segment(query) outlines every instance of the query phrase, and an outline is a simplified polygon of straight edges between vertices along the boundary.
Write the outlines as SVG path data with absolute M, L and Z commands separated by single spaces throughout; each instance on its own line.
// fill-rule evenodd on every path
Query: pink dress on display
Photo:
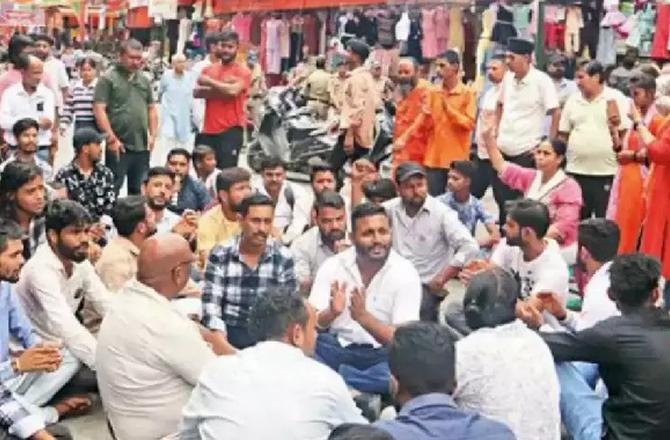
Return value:
M 422 9 L 422 22 L 423 38 L 421 44 L 423 57 L 432 59 L 438 57 L 438 43 L 435 18 L 436 14 L 436 11 L 431 9 Z
M 449 16 L 447 10 L 443 7 L 436 8 L 435 21 L 437 37 L 437 41 L 438 55 L 444 53 L 448 49 L 449 31 Z
M 283 25 L 282 21 L 274 18 L 267 21 L 266 26 L 266 73 L 271 74 L 280 74 L 281 72 L 280 29 Z
M 231 19 L 231 24 L 233 28 L 238 34 L 241 42 L 246 43 L 250 42 L 251 38 L 250 36 L 251 32 L 251 28 L 252 16 L 244 14 L 237 14 Z

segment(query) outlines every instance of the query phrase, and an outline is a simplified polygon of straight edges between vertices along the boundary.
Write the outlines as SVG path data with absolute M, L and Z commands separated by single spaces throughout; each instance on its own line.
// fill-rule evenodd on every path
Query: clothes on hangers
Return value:
M 436 10 L 426 8 L 421 11 L 422 20 L 421 24 L 423 32 L 422 45 L 422 54 L 424 58 L 432 59 L 437 57 L 438 53 L 437 36 L 435 24 L 435 18 Z
M 512 6 L 513 18 L 513 23 L 516 30 L 519 36 L 526 38 L 530 36 L 529 30 L 530 20 L 530 13 L 531 9 L 530 5 L 525 4 L 521 3 L 517 3 Z
M 267 74 L 280 74 L 282 70 L 281 41 L 281 28 L 284 26 L 281 20 L 274 18 L 270 18 L 265 24 L 266 43 L 265 47 L 266 59 L 266 68 L 265 70 Z
M 417 18 L 411 18 L 410 25 L 410 30 L 408 38 L 407 45 L 406 55 L 415 58 L 418 62 L 422 64 L 423 60 L 421 42 L 423 37 L 423 33 L 420 21 L 417 16 Z
M 462 57 L 464 52 L 465 40 L 462 11 L 460 6 L 452 6 L 449 10 L 449 33 L 448 48 L 457 50 Z
M 579 40 L 581 28 L 584 27 L 581 8 L 580 6 L 568 6 L 566 13 L 566 19 L 565 42 L 564 47 L 567 54 L 572 55 L 578 53 L 580 46 L 580 40 Z
M 232 17 L 231 23 L 232 27 L 238 34 L 241 43 L 246 43 L 250 42 L 251 38 L 251 32 L 252 16 L 247 14 L 239 13 Z
M 396 18 L 388 11 L 380 11 L 377 17 L 378 41 L 381 46 L 385 48 L 390 48 L 396 45 L 395 31 L 396 23 Z
M 491 45 L 491 39 L 492 31 L 496 17 L 496 11 L 489 6 L 482 14 L 482 30 L 477 44 L 476 55 L 477 70 L 476 81 L 477 90 L 483 89 L 483 84 L 486 72 L 486 63 L 487 53 Z
M 444 53 L 448 49 L 449 37 L 449 13 L 445 7 L 440 6 L 436 8 L 435 19 L 435 23 L 437 40 L 438 54 Z
M 516 37 L 519 36 L 513 23 L 514 19 L 514 15 L 511 9 L 503 3 L 499 3 L 496 14 L 496 21 L 492 30 L 491 41 L 498 43 L 506 47 L 508 38 Z
M 404 11 L 396 24 L 395 29 L 395 36 L 397 41 L 402 42 L 407 42 L 409 38 L 411 22 L 408 12 Z
M 654 36 L 651 48 L 650 57 L 657 60 L 665 60 L 670 59 L 668 51 L 668 43 L 670 36 L 670 4 L 658 2 L 656 6 L 656 23 Z

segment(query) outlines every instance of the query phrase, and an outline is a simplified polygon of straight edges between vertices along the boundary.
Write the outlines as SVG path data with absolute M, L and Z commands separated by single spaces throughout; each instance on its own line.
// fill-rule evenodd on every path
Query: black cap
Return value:
M 363 61 L 367 60 L 370 52 L 370 48 L 364 41 L 357 39 L 352 39 L 347 42 L 347 48 L 357 55 L 359 55 L 362 60 Z
M 402 163 L 397 167 L 395 177 L 397 183 L 401 183 L 405 181 L 414 176 L 419 175 L 426 177 L 426 172 L 423 166 L 422 166 L 416 162 L 409 161 Z
M 522 38 L 512 37 L 507 40 L 507 50 L 513 53 L 523 55 L 529 55 L 533 53 L 535 46 L 533 42 Z

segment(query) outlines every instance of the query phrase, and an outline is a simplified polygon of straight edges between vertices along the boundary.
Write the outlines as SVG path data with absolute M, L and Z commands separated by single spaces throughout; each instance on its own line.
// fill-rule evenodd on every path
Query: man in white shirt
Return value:
M 488 156 L 484 134 L 488 130 L 494 128 L 496 123 L 496 113 L 502 81 L 507 71 L 504 55 L 494 55 L 487 65 L 487 78 L 492 84 L 484 93 L 479 101 L 479 111 L 475 134 L 475 139 L 477 146 L 477 174 L 476 179 L 472 182 L 471 191 L 474 196 L 481 199 L 490 185 L 495 174 Z
M 309 225 L 311 208 L 309 195 L 302 188 L 287 181 L 285 165 L 279 158 L 270 157 L 263 160 L 260 171 L 263 183 L 255 185 L 257 191 L 270 197 L 275 204 L 274 220 L 273 224 L 275 237 L 280 239 L 284 244 L 289 245 L 296 238 L 302 234 Z
M 169 233 L 150 238 L 143 243 L 139 254 L 137 279 L 126 285 L 125 291 L 114 299 L 100 329 L 96 357 L 98 368 L 97 378 L 104 407 L 117 440 L 152 440 L 162 438 L 177 431 L 182 411 L 203 369 L 215 356 L 202 337 L 196 324 L 178 312 L 171 302 L 185 287 L 189 279 L 191 266 L 195 259 L 187 241 L 179 235 Z
M 354 246 L 326 260 L 317 273 L 309 300 L 318 311 L 318 326 L 329 331 L 320 333 L 317 342 L 316 357 L 342 375 L 349 386 L 363 392 L 379 394 L 389 392 L 389 377 L 388 358 L 386 346 L 392 339 L 396 326 L 406 322 L 418 320 L 421 303 L 421 280 L 413 265 L 391 248 L 392 235 L 389 218 L 384 208 L 367 202 L 355 207 L 352 214 L 352 235 Z
M 54 41 L 50 36 L 43 34 L 35 36 L 34 54 L 44 62 L 44 74 L 49 77 L 50 84 L 54 84 L 57 90 L 52 90 L 56 96 L 56 107 L 58 110 L 62 109 L 65 97 L 67 96 L 69 85 L 69 78 L 65 67 L 62 61 L 53 56 L 53 51 Z
M 24 311 L 39 336 L 46 340 L 60 342 L 80 361 L 93 370 L 96 370 L 95 358 L 96 340 L 89 330 L 80 323 L 76 315 L 83 301 L 87 302 L 99 316 L 104 317 L 108 306 L 109 294 L 88 259 L 89 245 L 91 238 L 90 229 L 92 221 L 89 213 L 78 203 L 68 200 L 54 200 L 47 209 L 46 218 L 47 242 L 39 247 L 34 256 L 25 264 L 16 287 Z
M 549 58 L 547 66 L 547 73 L 551 78 L 555 86 L 560 107 L 562 108 L 565 104 L 568 98 L 573 94 L 578 91 L 575 81 L 567 79 L 565 76 L 565 70 L 567 62 L 566 56 L 560 53 L 555 53 Z
M 344 201 L 341 196 L 333 191 L 326 191 L 316 196 L 315 208 L 316 214 L 316 225 L 292 242 L 291 249 L 295 264 L 295 271 L 301 292 L 309 294 L 317 271 L 326 260 L 347 247 L 346 232 L 346 215 Z
M 208 55 L 202 60 L 193 65 L 191 71 L 194 78 L 199 78 L 205 68 L 213 64 L 220 63 L 220 54 L 221 32 L 215 32 L 206 34 L 204 41 Z M 192 115 L 193 121 L 198 130 L 202 131 L 204 125 L 205 105 L 205 99 L 199 98 L 194 98 L 192 101 Z
M 615 95 L 605 89 L 604 67 L 597 61 L 579 63 L 576 72 L 577 83 L 581 93 L 574 93 L 566 103 L 561 116 L 559 130 L 561 137 L 567 141 L 566 170 L 580 185 L 583 197 L 581 215 L 583 219 L 593 217 L 604 218 L 606 214 L 611 186 L 618 166 L 614 149 L 614 138 L 621 135 L 618 131 L 628 128 L 626 113 L 627 109 L 620 108 Z
M 504 228 L 505 238 L 494 251 L 490 261 L 494 265 L 512 272 L 519 281 L 520 287 L 518 307 L 522 316 L 539 307 L 540 297 L 547 294 L 556 294 L 562 303 L 566 303 L 569 290 L 569 270 L 556 242 L 545 238 L 550 222 L 548 208 L 541 202 L 528 199 L 524 199 L 513 203 Z M 557 319 L 546 311 L 543 315 L 544 324 L 557 331 L 564 331 Z
M 400 197 L 396 198 L 384 203 L 392 224 L 393 247 L 400 255 L 409 260 L 419 273 L 423 287 L 421 311 L 421 320 L 437 322 L 439 306 L 447 293 L 444 288 L 446 283 L 457 276 L 461 269 L 469 260 L 477 255 L 479 249 L 478 244 L 469 231 L 460 221 L 456 212 L 428 194 L 428 183 L 425 169 L 416 162 L 406 162 L 399 165 L 396 171 L 396 181 Z
M 506 160 L 531 169 L 535 166 L 532 151 L 545 135 L 544 124 L 546 115 L 550 115 L 552 119 L 550 131 L 550 138 L 556 137 L 560 115 L 559 102 L 554 84 L 548 75 L 532 66 L 531 61 L 534 48 L 534 42 L 519 38 L 509 38 L 506 58 L 509 71 L 503 80 L 497 108 L 497 142 Z M 522 194 L 510 189 L 495 176 L 493 182 L 494 195 L 500 212 L 499 224 L 504 225 L 506 216 L 505 202 L 519 198 Z
M 15 123 L 20 119 L 31 118 L 37 121 L 40 129 L 38 133 L 37 143 L 40 149 L 38 153 L 42 159 L 48 160 L 48 150 L 51 145 L 52 137 L 52 129 L 54 125 L 56 116 L 55 107 L 55 98 L 53 92 L 41 83 L 44 70 L 43 62 L 34 56 L 23 56 L 22 61 L 23 65 L 17 67 L 21 68 L 22 81 L 8 88 L 4 93 L 0 102 L 0 126 L 4 131 L 5 142 L 12 147 L 16 147 L 17 141 L 13 134 L 12 129 Z
M 279 288 L 258 298 L 251 312 L 250 321 L 253 331 L 260 342 L 233 355 L 219 357 L 205 368 L 188 403 L 184 408 L 180 436 L 182 440 L 215 440 L 224 437 L 234 439 L 304 439 L 325 440 L 333 429 L 342 423 L 366 423 L 341 378 L 336 373 L 312 359 L 316 337 L 316 311 L 299 294 Z

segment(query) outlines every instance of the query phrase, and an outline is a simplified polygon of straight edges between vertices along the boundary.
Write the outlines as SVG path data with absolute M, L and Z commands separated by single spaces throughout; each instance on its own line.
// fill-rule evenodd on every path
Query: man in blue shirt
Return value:
M 168 153 L 166 166 L 175 176 L 175 189 L 170 209 L 176 213 L 181 214 L 188 210 L 200 212 L 205 210 L 211 202 L 211 195 L 202 182 L 194 178 L 190 174 L 190 169 L 191 155 L 187 150 L 180 148 L 175 148 Z
M 395 420 L 378 422 L 373 425 L 391 434 L 395 440 L 427 440 L 434 439 L 483 440 L 514 440 L 515 436 L 507 426 L 469 411 L 459 409 L 450 395 L 455 390 L 455 339 L 448 329 L 435 323 L 425 322 L 415 322 L 396 328 L 389 352 L 389 364 L 392 376 L 392 389 L 396 403 L 401 408 Z

